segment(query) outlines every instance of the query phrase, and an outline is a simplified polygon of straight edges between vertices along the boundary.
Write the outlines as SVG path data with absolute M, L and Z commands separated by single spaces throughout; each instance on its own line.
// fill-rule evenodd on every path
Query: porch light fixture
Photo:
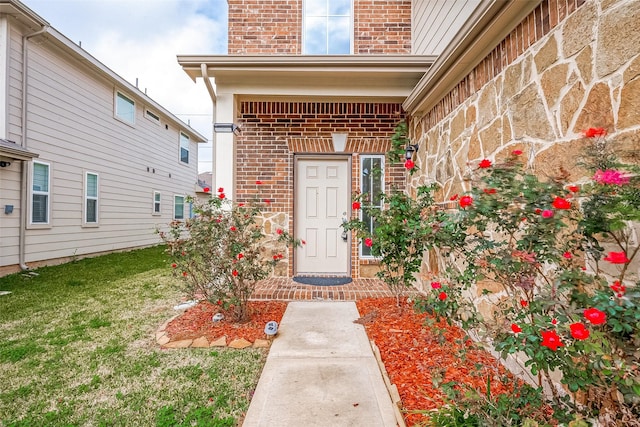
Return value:
M 213 125 L 213 129 L 215 133 L 233 133 L 237 135 L 240 133 L 240 127 L 234 123 L 214 123 Z
M 408 144 L 405 150 L 405 156 L 406 160 L 411 160 L 415 151 L 417 153 L 419 146 L 418 144 L 412 144 L 414 145 Z

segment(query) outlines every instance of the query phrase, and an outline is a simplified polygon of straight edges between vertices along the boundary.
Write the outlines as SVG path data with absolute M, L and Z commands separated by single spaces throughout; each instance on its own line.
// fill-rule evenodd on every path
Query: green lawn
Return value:
M 248 397 L 256 385 L 266 354 L 259 350 L 217 350 L 201 349 L 161 350 L 155 341 L 155 332 L 159 325 L 175 314 L 173 307 L 181 299 L 161 247 L 136 251 L 109 255 L 36 270 L 38 275 L 17 274 L 0 278 L 0 291 L 12 291 L 10 295 L 0 296 L 0 426 L 189 426 L 234 426 L 248 407 Z

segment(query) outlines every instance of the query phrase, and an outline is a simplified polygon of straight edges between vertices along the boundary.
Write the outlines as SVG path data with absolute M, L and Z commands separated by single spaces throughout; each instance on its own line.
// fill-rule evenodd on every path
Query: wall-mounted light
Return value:
M 4 161 L 0 161 L 0 167 L 6 167 L 10 166 L 11 163 L 9 162 Z
M 414 145 L 408 144 L 405 151 L 405 156 L 406 160 L 411 160 L 415 151 L 417 153 L 419 146 L 418 144 L 412 144 Z
M 240 127 L 237 125 L 233 123 L 214 123 L 213 128 L 215 133 L 233 133 L 237 135 L 240 133 Z

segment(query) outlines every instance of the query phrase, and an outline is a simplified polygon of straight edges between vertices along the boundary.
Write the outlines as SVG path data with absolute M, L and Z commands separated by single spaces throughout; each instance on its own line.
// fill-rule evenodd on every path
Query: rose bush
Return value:
M 288 232 L 282 229 L 278 229 L 267 235 L 261 222 L 263 202 L 255 200 L 250 203 L 234 203 L 225 197 L 224 188 L 219 188 L 217 196 L 209 198 L 206 203 L 188 201 L 194 203 L 194 217 L 181 221 L 172 221 L 166 231 L 157 231 L 166 245 L 172 268 L 181 281 L 184 291 L 189 298 L 196 299 L 204 298 L 213 303 L 232 309 L 236 321 L 243 322 L 249 320 L 250 314 L 247 309 L 248 300 L 254 290 L 257 282 L 268 277 L 276 265 L 285 258 L 288 248 L 297 246 L 300 242 L 292 238 Z

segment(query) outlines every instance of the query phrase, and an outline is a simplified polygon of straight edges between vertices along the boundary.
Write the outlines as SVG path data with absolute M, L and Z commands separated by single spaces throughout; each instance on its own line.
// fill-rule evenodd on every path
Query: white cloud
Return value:
M 177 63 L 176 54 L 218 54 L 226 52 L 226 21 L 227 11 L 226 0 L 24 0 L 25 5 L 40 15 L 65 36 L 76 42 L 82 42 L 82 47 L 101 62 L 134 85 L 138 78 L 138 87 L 159 103 L 206 137 L 211 139 L 211 101 L 203 83 L 194 84 Z M 199 156 L 200 172 L 211 171 L 211 145 L 200 145 Z

